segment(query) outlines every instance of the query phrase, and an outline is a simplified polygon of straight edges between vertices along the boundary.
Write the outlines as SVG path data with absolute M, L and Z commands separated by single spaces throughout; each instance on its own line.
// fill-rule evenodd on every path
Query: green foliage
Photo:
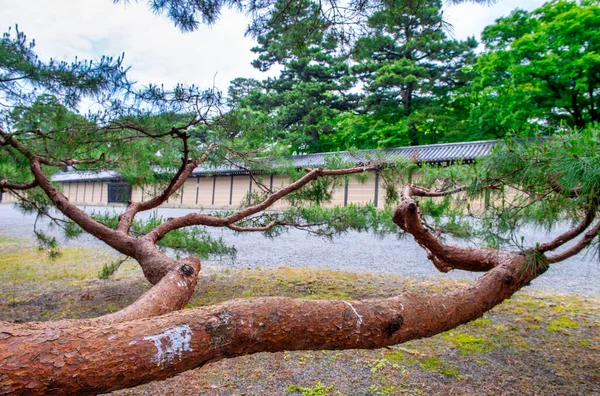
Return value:
M 263 226 L 272 221 L 283 223 L 306 231 L 315 236 L 330 239 L 337 235 L 343 234 L 350 231 L 369 232 L 376 236 L 382 237 L 388 235 L 402 236 L 397 227 L 391 220 L 391 207 L 381 211 L 371 205 L 362 205 L 348 204 L 350 205 L 327 208 L 316 206 L 295 206 L 284 212 L 273 212 L 251 218 L 238 223 L 239 226 L 258 227 Z M 262 233 L 268 237 L 273 238 L 287 232 L 289 227 L 280 224 Z
M 104 264 L 103 265 L 101 269 L 98 273 L 98 278 L 104 280 L 106 280 L 110 278 L 120 267 L 129 257 L 124 257 L 126 258 L 120 258 Z
M 353 50 L 353 58 L 358 64 L 352 69 L 365 84 L 366 93 L 363 111 L 371 116 L 371 124 L 379 124 L 379 135 L 384 134 L 370 147 L 389 147 L 394 144 L 407 145 L 425 144 L 457 139 L 454 135 L 462 133 L 464 129 L 463 121 L 468 117 L 468 104 L 461 99 L 469 93 L 465 88 L 468 84 L 470 76 L 468 65 L 473 64 L 475 57 L 473 50 L 477 44 L 473 38 L 463 42 L 447 38 L 445 33 L 441 10 L 442 1 L 436 0 L 422 1 L 419 7 L 413 8 L 405 2 L 390 3 L 384 8 L 370 15 L 368 33 L 357 40 Z M 360 134 L 366 127 L 354 129 L 359 133 L 355 140 L 364 141 Z M 362 123 L 369 124 L 368 118 Z
M 527 219 L 543 225 L 551 226 L 553 222 L 562 219 L 579 219 L 581 211 L 591 204 L 596 205 L 600 188 L 600 139 L 598 129 L 590 128 L 579 133 L 559 135 L 553 138 L 529 144 L 507 141 L 506 148 L 496 150 L 482 162 L 481 170 L 489 180 L 497 180 L 501 185 L 518 187 L 518 192 L 509 204 L 500 202 L 493 205 L 495 209 L 508 212 L 510 217 Z
M 200 1 L 164 0 L 147 0 L 148 5 L 155 13 L 168 17 L 176 27 L 185 32 L 194 31 L 202 24 L 212 25 L 217 21 L 225 7 L 231 7 L 247 14 L 252 18 L 247 31 L 253 35 L 257 35 L 264 32 L 272 15 L 276 13 L 279 19 L 284 19 L 289 15 L 297 14 L 298 0 L 264 0 L 259 2 L 251 0 L 222 0 Z M 327 2 L 319 2 L 310 16 L 299 28 L 292 24 L 287 27 L 296 33 L 295 37 L 302 37 L 301 32 L 308 33 L 324 29 L 332 29 L 341 30 L 340 34 L 353 32 L 354 28 L 359 28 L 363 17 L 368 11 L 386 6 L 389 2 L 382 0 L 369 1 L 359 0 L 352 0 L 345 2 L 332 0 Z M 403 0 L 397 2 L 411 9 L 417 9 L 428 4 L 423 0 Z M 470 0 L 470 3 L 489 4 L 491 0 Z M 468 0 L 451 0 L 450 3 L 455 4 L 463 3 Z M 324 25 L 322 15 L 329 16 Z M 116 3 L 125 2 L 129 0 L 112 0 Z
M 234 80 L 235 85 L 230 90 L 230 104 L 234 109 L 235 118 L 242 118 L 237 124 L 247 127 L 250 133 L 243 137 L 253 140 L 258 139 L 264 145 L 265 141 L 285 142 L 290 153 L 295 151 L 306 152 L 324 151 L 320 141 L 321 137 L 334 132 L 330 119 L 341 112 L 353 107 L 354 96 L 347 92 L 352 86 L 353 80 L 349 72 L 346 55 L 340 53 L 338 37 L 315 27 L 315 23 L 326 24 L 318 19 L 318 6 L 316 2 L 308 1 L 293 2 L 281 1 L 276 4 L 273 13 L 264 25 L 265 32 L 257 37 L 258 45 L 252 50 L 259 54 L 253 65 L 261 71 L 266 71 L 276 64 L 283 66 L 279 77 L 267 79 L 260 83 L 254 80 Z M 243 119 L 248 113 L 262 120 L 263 126 L 256 128 Z
M 205 259 L 213 255 L 221 255 L 235 257 L 236 251 L 235 247 L 227 245 L 221 237 L 217 238 L 213 237 L 204 227 L 189 227 L 172 231 L 157 242 L 158 246 L 165 249 L 168 248 L 173 249 L 178 254 L 184 253 L 196 256 L 202 259 Z M 154 212 L 148 219 L 134 221 L 131 228 L 131 234 L 135 236 L 145 235 L 160 224 L 167 220 Z M 92 216 L 97 221 L 101 222 L 111 228 L 116 228 L 118 221 L 118 215 L 113 213 L 105 212 L 100 213 L 93 213 Z
M 25 105 L 32 102 L 38 94 L 35 89 L 41 89 L 50 94 L 60 97 L 62 103 L 73 108 L 83 97 L 97 97 L 106 92 L 112 92 L 121 87 L 128 87 L 129 83 L 126 78 L 126 70 L 122 65 L 122 58 L 114 59 L 106 56 L 94 61 L 81 61 L 77 60 L 71 63 L 52 59 L 47 62 L 40 61 L 34 51 L 35 43 L 27 39 L 26 35 L 15 27 L 14 33 L 10 30 L 4 34 L 0 40 L 0 89 L 5 100 L 12 104 Z M 4 115 L 7 107 L 3 107 L 0 115 Z
M 598 110 L 600 106 L 600 76 L 598 72 L 600 68 L 600 31 L 600 4 L 596 1 L 555 0 L 547 3 L 538 9 L 531 12 L 517 9 L 508 16 L 498 19 L 494 25 L 484 28 L 482 40 L 486 47 L 485 53 L 479 57 L 476 68 L 477 77 L 474 82 L 474 93 L 477 106 L 473 108 L 471 116 L 475 138 L 499 138 L 511 132 L 533 135 L 538 131 L 551 132 L 565 124 L 571 127 L 582 128 L 600 120 Z
M 326 151 L 333 151 L 353 148 L 360 149 L 399 147 L 410 145 L 409 130 L 405 118 L 394 122 L 384 120 L 369 114 L 358 115 L 351 113 L 343 113 L 334 117 L 330 120 L 331 126 L 335 133 L 328 134 L 321 137 L 321 146 Z
M 38 250 L 46 250 L 50 259 L 53 260 L 61 256 L 61 252 L 57 242 L 56 237 L 48 235 L 42 232 L 36 231 L 35 233 L 36 239 L 38 243 Z
M 319 381 L 312 387 L 305 387 L 294 385 L 290 385 L 285 389 L 286 393 L 292 393 L 301 392 L 302 396 L 328 396 L 333 389 L 334 385 L 325 386 Z

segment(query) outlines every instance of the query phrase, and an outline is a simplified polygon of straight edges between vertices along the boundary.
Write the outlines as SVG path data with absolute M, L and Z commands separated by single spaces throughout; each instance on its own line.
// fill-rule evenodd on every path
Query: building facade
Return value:
M 274 192 L 290 183 L 289 177 L 275 174 L 255 174 L 251 176 L 248 171 L 234 167 L 206 168 L 199 167 L 177 192 L 162 206 L 213 209 L 236 209 L 246 202 L 250 193 L 260 190 L 255 179 Z M 480 141 L 476 142 L 441 144 L 354 152 L 325 153 L 291 156 L 287 158 L 298 169 L 321 167 L 326 167 L 332 157 L 351 165 L 364 165 L 374 162 L 392 164 L 399 160 L 406 160 L 444 166 L 455 162 L 470 163 L 490 153 L 497 141 Z M 53 181 L 59 185 L 67 198 L 74 204 L 85 206 L 123 205 L 129 201 L 141 201 L 151 198 L 156 192 L 154 186 L 132 187 L 123 182 L 119 175 L 112 171 L 86 172 L 69 171 L 59 173 L 53 176 Z M 384 206 L 385 191 L 377 172 L 371 172 L 367 177 L 363 177 L 360 181 L 355 178 L 346 178 L 345 182 L 333 192 L 332 200 L 322 206 L 341 206 L 351 204 L 372 204 L 376 206 Z M 270 209 L 283 209 L 289 205 L 286 200 L 279 200 Z M 3 195 L 3 202 L 15 202 L 16 198 L 9 191 Z

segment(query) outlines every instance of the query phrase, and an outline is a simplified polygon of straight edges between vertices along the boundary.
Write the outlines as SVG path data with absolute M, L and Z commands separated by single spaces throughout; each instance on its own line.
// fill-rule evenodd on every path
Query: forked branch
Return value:
M 214 148 L 212 145 L 200 158 L 192 160 L 188 159 L 188 149 L 184 150 L 184 156 L 182 159 L 182 164 L 176 173 L 170 181 L 169 185 L 158 195 L 146 201 L 138 202 L 130 202 L 126 210 L 120 215 L 118 224 L 116 230 L 122 233 L 128 233 L 135 217 L 139 212 L 153 209 L 159 206 L 168 200 L 170 196 L 174 194 L 185 182 L 190 176 L 197 166 L 206 161 L 210 153 Z
M 597 208 L 594 206 L 590 206 L 586 211 L 584 218 L 577 226 L 567 231 L 551 241 L 543 243 L 536 247 L 531 249 L 537 251 L 535 252 L 543 253 L 554 250 L 575 238 L 585 231 L 593 221 L 596 216 Z
M 594 239 L 599 236 L 600 230 L 600 222 L 597 222 L 595 226 L 588 230 L 580 240 L 574 245 L 564 251 L 547 257 L 546 263 L 550 264 L 560 262 L 569 258 L 576 255 L 589 246 Z

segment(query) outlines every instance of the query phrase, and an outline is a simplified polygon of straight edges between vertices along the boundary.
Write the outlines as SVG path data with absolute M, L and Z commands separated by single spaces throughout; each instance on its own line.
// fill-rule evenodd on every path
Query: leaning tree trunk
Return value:
M 7 326 L 0 329 L 0 393 L 40 394 L 48 392 L 67 394 L 82 392 L 105 392 L 165 378 L 219 359 L 266 351 L 376 348 L 434 335 L 480 317 L 487 311 L 509 297 L 539 274 L 539 269 L 523 265 L 524 257 L 516 253 L 498 252 L 499 265 L 481 276 L 473 285 L 453 293 L 428 295 L 403 294 L 389 299 L 358 301 L 311 301 L 278 297 L 231 301 L 216 306 L 181 311 L 153 318 L 92 327 L 73 327 L 42 329 L 31 329 Z

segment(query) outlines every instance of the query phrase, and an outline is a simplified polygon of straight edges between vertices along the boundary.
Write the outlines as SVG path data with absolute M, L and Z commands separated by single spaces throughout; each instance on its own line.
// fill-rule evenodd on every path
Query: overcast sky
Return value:
M 256 57 L 249 49 L 255 45 L 252 39 L 243 35 L 247 22 L 244 16 L 232 11 L 224 12 L 219 22 L 211 28 L 203 26 L 196 32 L 184 34 L 177 30 L 168 18 L 155 15 L 147 8 L 146 2 L 114 5 L 111 0 L 1 0 L 0 28 L 3 32 L 16 24 L 31 39 L 35 39 L 37 52 L 42 59 L 55 58 L 61 60 L 72 60 L 76 55 L 81 59 L 98 57 L 102 55 L 118 56 L 125 52 L 125 63 L 131 66 L 130 78 L 143 84 L 151 83 L 163 83 L 168 87 L 177 83 L 194 84 L 204 88 L 215 86 L 225 91 L 231 79 L 238 77 L 252 77 L 261 79 L 266 76 L 253 69 L 250 63 Z M 444 16 L 454 27 L 455 38 L 465 38 L 472 35 L 478 37 L 484 27 L 517 7 L 529 10 L 542 6 L 543 0 L 501 0 L 491 7 L 468 4 L 445 8 Z

